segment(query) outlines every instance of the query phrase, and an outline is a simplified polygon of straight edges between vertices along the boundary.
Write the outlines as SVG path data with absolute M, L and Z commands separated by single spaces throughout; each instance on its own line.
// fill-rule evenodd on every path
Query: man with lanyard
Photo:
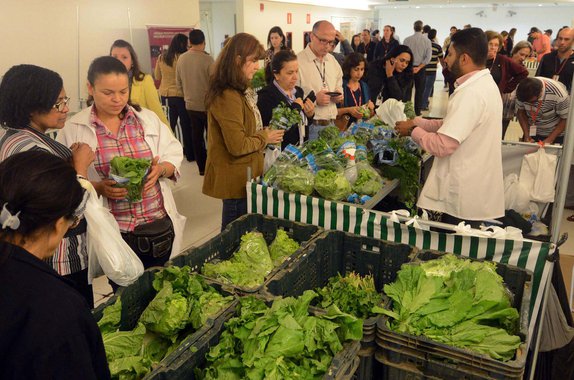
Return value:
M 371 35 L 369 29 L 364 29 L 361 34 L 362 43 L 358 47 L 357 53 L 363 54 L 367 62 L 371 62 L 374 58 L 375 49 L 378 42 L 371 40 Z
M 528 142 L 542 141 L 545 144 L 562 144 L 566 125 L 566 120 L 568 115 L 570 98 L 566 89 L 562 83 L 543 77 L 525 78 L 518 86 L 516 90 L 516 101 L 517 117 L 520 125 L 523 131 L 523 141 Z
M 427 36 L 422 34 L 423 22 L 419 20 L 414 23 L 414 34 L 405 39 L 404 44 L 410 48 L 413 54 L 413 66 L 415 95 L 415 101 L 414 108 L 417 116 L 421 115 L 421 110 L 424 105 L 423 96 L 426 80 L 426 71 L 425 67 L 429 64 L 432 56 L 432 45 L 431 41 Z M 411 99 L 412 87 L 410 88 L 408 98 Z
M 543 56 L 536 73 L 536 76 L 550 78 L 556 81 L 563 83 L 566 87 L 569 93 L 571 92 L 572 80 L 574 72 L 574 56 L 573 52 L 574 38 L 574 29 L 570 28 L 564 28 L 560 30 L 556 39 L 557 49 Z
M 449 99 L 445 118 L 441 120 L 428 120 L 418 117 L 413 120 L 397 122 L 396 129 L 402 137 L 409 135 L 425 150 L 435 156 L 432 168 L 420 195 L 417 207 L 442 213 L 440 221 L 456 225 L 462 220 L 477 228 L 482 220 L 494 219 L 504 216 L 504 193 L 500 130 L 502 122 L 502 103 L 499 90 L 490 73 L 485 67 L 488 49 L 487 37 L 480 28 L 470 28 L 459 31 L 452 36 L 451 43 L 445 62 L 449 70 L 456 79 L 454 92 Z
M 297 85 L 304 89 L 305 98 L 313 91 L 316 96 L 316 104 L 314 121 L 309 130 L 309 140 L 317 139 L 320 131 L 330 125 L 334 125 L 337 113 L 336 103 L 341 103 L 343 99 L 342 78 L 342 70 L 335 58 L 330 54 L 331 48 L 335 43 L 336 31 L 334 27 L 330 22 L 323 20 L 315 23 L 310 36 L 311 40 L 307 47 L 297 55 L 299 66 L 299 79 Z

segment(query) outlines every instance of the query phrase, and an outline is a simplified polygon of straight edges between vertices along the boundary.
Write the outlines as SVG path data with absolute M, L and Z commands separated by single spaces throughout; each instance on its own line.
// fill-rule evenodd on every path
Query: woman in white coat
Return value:
M 186 218 L 177 212 L 175 202 L 167 180 L 176 180 L 179 175 L 178 170 L 183 158 L 182 147 L 167 125 L 163 124 L 154 113 L 138 106 L 129 104 L 129 82 L 127 70 L 119 60 L 110 56 L 98 57 L 92 62 L 88 71 L 88 91 L 93 104 L 72 117 L 58 135 L 57 140 L 68 146 L 76 142 L 87 143 L 96 153 L 96 158 L 93 164 L 88 170 L 88 178 L 94 186 L 99 195 L 104 197 L 111 212 L 118 222 L 123 238 L 140 258 L 145 268 L 162 265 L 172 256 L 179 254 L 181 246 L 181 240 Z M 125 188 L 113 187 L 117 183 L 110 179 L 110 160 L 116 156 L 150 159 L 152 164 L 147 176 L 140 202 L 131 202 L 126 199 L 127 192 Z

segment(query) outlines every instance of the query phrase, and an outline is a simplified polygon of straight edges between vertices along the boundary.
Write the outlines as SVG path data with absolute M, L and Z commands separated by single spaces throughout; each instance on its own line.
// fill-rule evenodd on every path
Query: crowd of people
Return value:
M 69 100 L 60 74 L 39 66 L 24 64 L 9 68 L 0 82 L 0 247 L 0 284 L 14 291 L 0 296 L 0 330 L 0 378 L 35 378 L 38 373 L 69 377 L 82 377 L 103 379 L 109 377 L 101 340 L 88 309 L 93 307 L 93 294 L 88 279 L 87 221 L 82 215 L 88 193 L 79 185 L 78 179 L 93 186 L 119 225 L 118 233 L 141 260 L 145 268 L 164 264 L 171 256 L 179 254 L 186 217 L 179 214 L 168 182 L 177 180 L 182 160 L 195 161 L 203 181 L 202 193 L 223 200 L 221 229 L 248 211 L 245 180 L 263 175 L 264 153 L 269 145 L 284 146 L 317 139 L 320 131 L 333 124 L 344 130 L 353 122 L 373 115 L 376 107 L 388 99 L 413 100 L 417 118 L 396 124 L 398 134 L 409 136 L 436 159 L 419 199 L 418 207 L 442 213 L 444 223 L 475 222 L 504 216 L 504 207 L 500 143 L 511 119 L 517 117 L 526 141 L 541 141 L 547 144 L 562 144 L 569 106 L 573 70 L 573 29 L 561 27 L 554 41 L 534 26 L 529 32 L 529 41 L 515 41 L 516 28 L 499 33 L 466 26 L 460 30 L 453 26 L 442 46 L 437 40 L 437 30 L 419 20 L 413 23 L 413 34 L 400 41 L 392 25 L 385 25 L 382 33 L 366 29 L 348 40 L 328 20 L 315 22 L 306 47 L 296 54 L 289 47 L 281 27 L 270 28 L 266 48 L 252 34 L 240 33 L 228 38 L 216 60 L 205 51 L 205 34 L 199 29 L 175 36 L 154 70 L 155 79 L 160 81 L 159 93 L 150 74 L 143 73 L 133 46 L 122 39 L 113 42 L 108 55 L 93 59 L 87 73 L 88 107 L 68 119 Z M 128 191 L 110 177 L 113 157 L 144 159 L 150 162 L 140 202 L 127 200 Z M 428 120 L 419 116 L 430 107 L 440 64 L 447 89 L 451 94 L 444 120 Z M 288 131 L 268 129 L 275 108 L 282 103 L 299 113 L 302 121 Z M 266 85 L 256 90 L 250 84 L 263 59 Z M 539 61 L 536 76 L 528 78 L 527 58 Z M 183 145 L 174 136 L 176 124 L 181 124 Z M 41 309 L 54 311 L 46 321 L 38 313 Z M 55 140 L 47 136 L 48 130 L 59 130 Z M 46 323 L 56 327 L 46 334 L 42 327 Z M 169 107 L 169 115 L 164 114 L 162 103 Z

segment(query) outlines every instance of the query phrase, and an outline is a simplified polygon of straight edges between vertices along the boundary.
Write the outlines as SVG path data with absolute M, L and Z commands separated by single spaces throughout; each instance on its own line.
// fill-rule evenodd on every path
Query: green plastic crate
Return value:
M 204 264 L 210 262 L 228 260 L 238 249 L 243 235 L 254 230 L 262 233 L 268 245 L 273 241 L 279 228 L 284 229 L 288 235 L 300 244 L 301 248 L 272 271 L 266 278 L 266 282 L 283 267 L 287 265 L 300 254 L 305 246 L 324 230 L 318 227 L 288 220 L 280 219 L 258 214 L 248 214 L 234 221 L 221 233 L 199 247 L 194 247 L 170 261 L 166 265 L 182 266 L 187 265 L 191 267 L 192 271 L 200 272 Z M 210 280 L 241 294 L 253 294 L 260 290 L 263 286 L 248 288 L 222 283 L 215 279 Z

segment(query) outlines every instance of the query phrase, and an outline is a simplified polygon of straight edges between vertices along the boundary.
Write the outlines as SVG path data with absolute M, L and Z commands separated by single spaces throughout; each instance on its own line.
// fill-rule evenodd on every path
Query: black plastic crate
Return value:
M 330 278 L 339 274 L 343 276 L 350 272 L 355 272 L 361 275 L 372 274 L 377 291 L 381 292 L 384 285 L 393 282 L 401 265 L 412 260 L 416 256 L 413 248 L 407 245 L 347 233 L 339 231 L 325 231 L 322 235 L 312 242 L 299 257 L 281 271 L 266 284 L 262 293 L 266 295 L 277 296 L 299 296 L 305 291 L 325 286 Z M 375 338 L 377 317 L 366 318 L 363 323 L 364 336 L 362 342 L 373 342 Z
M 161 267 L 154 267 L 148 269 L 132 284 L 127 287 L 121 287 L 116 295 L 112 296 L 108 301 L 100 305 L 92 311 L 93 318 L 98 322 L 103 316 L 103 312 L 106 307 L 114 304 L 119 296 L 121 298 L 122 306 L 120 324 L 119 330 L 124 331 L 128 331 L 135 328 L 140 317 L 143 312 L 158 292 L 152 286 L 155 273 L 161 270 Z M 207 320 L 206 324 L 188 336 L 180 343 L 179 347 L 168 355 L 154 368 L 143 379 L 154 379 L 163 378 L 157 373 L 161 368 L 176 360 L 180 356 L 189 350 L 191 345 L 210 330 L 215 325 L 219 319 L 224 319 L 229 312 L 234 310 L 234 306 L 237 301 L 232 301 L 228 307 L 222 309 L 214 316 Z M 206 280 L 207 283 L 212 286 L 225 296 L 234 295 L 221 288 L 219 284 Z
M 374 375 L 374 358 L 376 350 L 376 345 L 373 345 L 366 347 L 361 348 L 357 355 L 360 362 L 358 367 L 352 379 L 355 380 L 368 380 L 377 379 Z
M 299 243 L 301 248 L 277 267 L 273 269 L 267 277 L 266 281 L 301 253 L 303 247 L 324 230 L 318 227 L 288 220 L 280 219 L 258 214 L 247 214 L 234 221 L 221 233 L 199 247 L 192 248 L 170 261 L 166 265 L 182 266 L 189 265 L 193 271 L 200 273 L 204 264 L 213 261 L 222 261 L 230 259 L 238 249 L 243 235 L 254 230 L 262 233 L 268 245 L 272 243 L 279 228 L 283 228 L 288 235 Z M 260 290 L 263 285 L 253 288 L 246 288 L 220 282 L 215 279 L 210 279 L 226 287 L 230 287 L 243 294 L 252 294 Z
M 527 352 L 525 343 L 528 335 L 528 317 L 530 301 L 532 273 L 528 270 L 505 264 L 495 263 L 497 272 L 504 280 L 505 285 L 514 293 L 513 306 L 519 311 L 520 319 L 520 335 L 523 342 L 517 350 L 515 358 L 509 361 L 503 362 L 492 358 L 485 354 L 481 354 L 465 349 L 446 345 L 432 340 L 424 336 L 414 336 L 409 334 L 392 331 L 387 325 L 390 317 L 382 316 L 377 323 L 376 343 L 383 351 L 385 361 L 395 363 L 391 372 L 396 373 L 403 370 L 413 373 L 422 373 L 425 379 L 437 376 L 445 378 L 484 379 L 521 379 L 525 368 Z M 419 252 L 415 260 L 425 261 L 438 258 L 446 253 L 432 251 Z M 446 371 L 455 371 L 456 376 L 445 376 Z M 419 377 L 395 377 L 400 379 L 405 378 L 419 379 Z M 392 308 L 390 303 L 387 308 Z
M 209 351 L 211 347 L 216 346 L 219 342 L 220 337 L 225 328 L 224 323 L 235 315 L 235 307 L 238 305 L 235 303 L 234 308 L 222 318 L 219 318 L 216 323 L 209 331 L 196 341 L 187 349 L 186 353 L 159 370 L 157 379 L 184 380 L 194 380 L 198 379 L 195 372 L 195 368 L 204 368 L 206 364 L 206 355 Z M 353 375 L 359 364 L 357 356 L 360 346 L 359 341 L 344 342 L 343 350 L 335 355 L 328 370 L 323 379 L 328 380 L 351 380 Z

